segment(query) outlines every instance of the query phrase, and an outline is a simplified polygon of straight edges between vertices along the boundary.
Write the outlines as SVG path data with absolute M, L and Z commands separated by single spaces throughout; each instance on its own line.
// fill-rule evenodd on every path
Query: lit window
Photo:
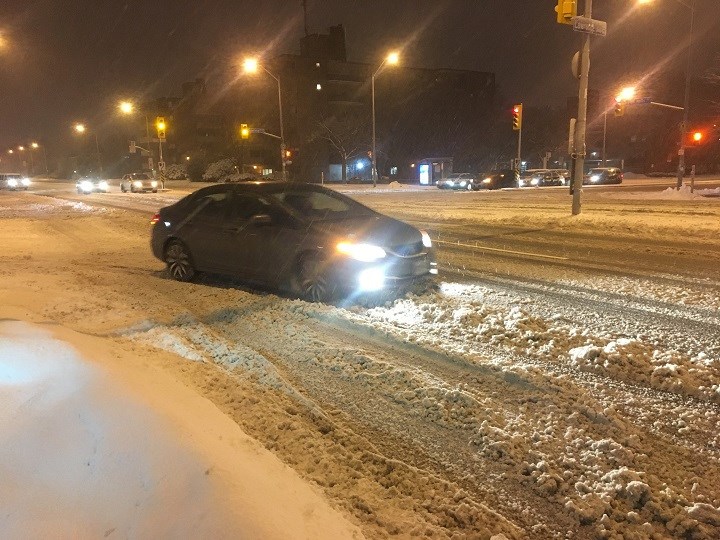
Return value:
M 318 62 L 317 61 L 315 65 L 318 69 L 320 67 L 320 63 Z
M 316 84 L 316 89 L 317 91 L 321 91 L 322 89 L 322 85 L 319 83 Z

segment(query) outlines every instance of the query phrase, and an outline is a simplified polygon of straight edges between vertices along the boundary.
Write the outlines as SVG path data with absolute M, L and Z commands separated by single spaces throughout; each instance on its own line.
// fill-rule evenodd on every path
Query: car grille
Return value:
M 423 245 L 421 241 L 414 243 L 410 244 L 406 244 L 392 247 L 390 250 L 392 253 L 401 257 L 408 257 L 420 254 L 423 250 Z

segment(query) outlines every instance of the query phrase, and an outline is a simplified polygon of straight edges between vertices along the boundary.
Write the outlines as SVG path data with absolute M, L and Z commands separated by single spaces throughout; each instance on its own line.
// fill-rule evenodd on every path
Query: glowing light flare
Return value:
M 697 131 L 693 133 L 692 138 L 694 142 L 700 142 L 703 138 L 703 133 L 698 131 Z
M 400 57 L 398 52 L 394 51 L 392 51 L 387 55 L 386 60 L 387 64 L 392 65 L 397 65 L 399 62 Z
M 132 114 L 134 111 L 134 105 L 132 102 L 128 101 L 121 101 L 118 106 L 119 109 L 121 113 L 126 114 Z
M 85 133 L 86 129 L 86 127 L 85 125 L 81 123 L 78 123 L 74 125 L 74 130 L 78 133 Z
M 36 142 L 32 142 L 31 145 L 32 148 L 35 149 L 39 148 L 39 144 Z
M 636 87 L 623 87 L 617 95 L 615 99 L 618 103 L 625 101 L 629 101 L 629 100 L 633 99 L 636 93 Z
M 243 69 L 245 73 L 257 73 L 259 66 L 259 61 L 255 58 L 246 58 L 243 63 Z

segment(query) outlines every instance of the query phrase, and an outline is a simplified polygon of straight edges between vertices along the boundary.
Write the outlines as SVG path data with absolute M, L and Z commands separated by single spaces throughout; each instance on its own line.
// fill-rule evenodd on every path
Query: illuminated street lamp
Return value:
M 277 82 L 278 92 L 279 117 L 280 123 L 280 149 L 282 173 L 283 180 L 287 180 L 286 169 L 285 144 L 283 121 L 281 84 L 280 79 L 268 70 L 264 65 L 259 62 L 257 58 L 249 57 L 244 60 L 243 65 L 243 69 L 246 74 L 256 74 L 259 70 L 261 68 Z
M 94 131 L 93 134 L 95 142 L 96 150 L 98 165 L 100 173 L 104 172 L 103 171 L 101 157 L 97 135 Z M 73 127 L 75 131 L 79 134 L 84 134 L 87 130 L 85 124 L 81 123 L 76 123 Z
M 46 175 L 50 173 L 49 172 L 47 162 L 47 156 L 45 146 L 41 146 L 36 142 L 32 142 L 30 145 L 31 164 L 32 162 L 32 154 L 33 150 L 36 150 L 42 147 L 44 165 L 46 173 Z
M 616 102 L 629 101 L 635 97 L 636 91 L 635 87 L 625 87 L 617 94 L 616 98 Z
M 685 156 L 687 136 L 687 127 L 689 118 L 689 114 L 691 83 L 692 50 L 696 0 L 675 0 L 677 3 L 682 5 L 690 10 L 690 15 L 689 38 L 687 51 L 686 75 L 683 114 L 683 118 L 681 126 L 680 141 L 680 147 L 678 153 L 679 157 L 677 173 L 677 182 L 676 186 L 679 191 L 682 186 L 685 170 Z M 655 0 L 638 0 L 638 4 L 653 4 Z
M 377 174 L 376 147 L 376 125 L 375 102 L 375 79 L 376 77 L 386 64 L 396 66 L 399 62 L 399 53 L 394 51 L 390 52 L 372 75 L 371 80 L 372 121 L 372 167 L 371 176 L 372 174 L 373 187 L 376 187 L 378 175 Z
M 128 101 L 121 101 L 118 106 L 119 109 L 121 113 L 128 115 L 133 113 L 134 111 L 134 105 L 132 102 Z

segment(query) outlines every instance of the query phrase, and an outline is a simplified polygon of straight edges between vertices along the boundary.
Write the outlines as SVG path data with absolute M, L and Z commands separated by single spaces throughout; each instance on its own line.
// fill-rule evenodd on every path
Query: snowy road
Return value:
M 440 263 L 445 271 L 440 290 L 374 307 L 314 305 L 251 290 L 232 280 L 210 277 L 195 285 L 172 282 L 148 252 L 148 215 L 177 197 L 173 194 L 60 196 L 84 203 L 30 194 L 3 194 L 0 204 L 3 280 L 0 287 L 1 302 L 33 312 L 35 317 L 107 339 L 155 365 L 155 350 L 178 358 L 160 367 L 203 396 L 305 478 L 318 486 L 368 536 L 480 537 L 503 533 L 507 538 L 592 538 L 609 536 L 715 538 L 720 535 L 720 275 L 720 199 L 606 189 L 587 191 L 583 216 L 571 220 L 567 195 L 559 190 L 448 193 L 435 190 L 352 194 L 368 205 L 427 228 L 438 242 Z

